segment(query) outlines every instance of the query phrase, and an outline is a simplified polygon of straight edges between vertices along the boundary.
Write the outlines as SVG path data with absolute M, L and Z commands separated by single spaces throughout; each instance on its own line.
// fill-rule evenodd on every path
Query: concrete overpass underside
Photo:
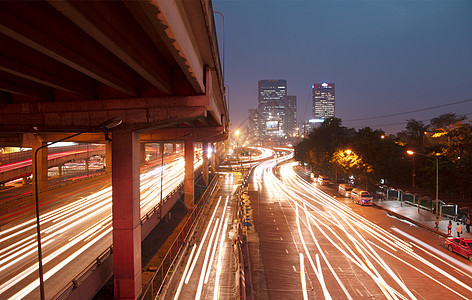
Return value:
M 229 130 L 229 119 L 211 1 L 174 1 L 162 0 L 128 1 L 0 1 L 0 118 L 0 146 L 30 146 L 35 150 L 47 143 L 78 133 L 83 133 L 70 141 L 97 142 L 111 144 L 113 196 L 113 247 L 115 299 L 135 299 L 141 294 L 141 236 L 139 180 L 140 142 L 179 141 L 185 143 L 185 203 L 188 210 L 193 209 L 193 172 L 194 142 L 202 142 L 204 151 L 208 150 L 208 144 L 226 140 Z M 47 151 L 38 151 L 38 180 L 47 173 Z M 101 133 L 105 121 L 119 117 L 123 122 L 105 134 Z M 205 158 L 203 171 L 208 179 L 208 162 Z

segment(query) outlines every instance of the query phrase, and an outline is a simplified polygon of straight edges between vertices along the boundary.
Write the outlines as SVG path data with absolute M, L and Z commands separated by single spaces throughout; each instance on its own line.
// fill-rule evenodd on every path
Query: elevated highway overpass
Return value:
M 140 177 L 139 166 L 141 149 L 145 143 L 179 142 L 184 144 L 185 171 L 184 180 L 185 207 L 190 211 L 194 206 L 194 143 L 201 143 L 205 154 L 211 146 L 221 154 L 221 142 L 227 138 L 229 130 L 229 119 L 211 1 L 183 1 L 151 0 L 145 1 L 0 1 L 0 44 L 0 145 L 30 147 L 35 151 L 48 143 L 62 139 L 77 142 L 105 144 L 107 156 L 111 163 L 112 190 L 113 264 L 115 299 L 135 299 L 141 294 L 141 262 Z M 39 149 L 37 160 L 38 187 L 35 191 L 41 201 L 42 192 L 47 189 L 47 147 Z M 202 167 L 204 179 L 207 183 L 210 170 L 215 171 L 219 155 L 203 156 Z M 102 126 L 110 119 L 122 119 L 122 124 L 110 130 Z
M 47 168 L 62 166 L 67 162 L 74 160 L 84 160 L 87 162 L 89 158 L 96 155 L 101 156 L 105 156 L 105 147 L 102 145 L 79 145 L 71 147 L 63 147 L 52 150 L 54 151 L 49 150 L 47 161 Z M 31 175 L 33 170 L 32 161 L 32 151 L 30 150 L 15 153 L 11 160 L 2 159 L 2 163 L 0 166 L 0 183 L 5 183 L 9 181 Z

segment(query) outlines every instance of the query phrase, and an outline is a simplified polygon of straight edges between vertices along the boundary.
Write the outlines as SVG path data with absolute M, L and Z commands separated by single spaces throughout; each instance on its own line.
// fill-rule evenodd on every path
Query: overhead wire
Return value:
M 390 114 L 379 116 L 369 117 L 365 118 L 351 119 L 347 120 L 343 120 L 343 122 L 347 122 L 362 121 L 377 119 L 388 117 L 396 116 L 400 115 L 407 114 L 424 111 L 454 105 L 468 102 L 472 101 L 472 97 L 471 99 L 468 99 L 454 102 L 425 108 L 419 109 L 403 112 Z M 399 124 L 394 124 L 397 125 Z
M 406 124 L 409 122 L 407 121 L 403 122 L 393 123 L 384 124 L 372 125 L 367 126 L 365 125 L 352 126 L 352 128 L 357 128 L 370 127 L 377 128 L 375 127 L 389 126 L 393 126 Z M 434 118 L 429 118 L 431 119 L 425 119 L 419 121 L 421 122 L 427 122 L 432 120 Z M 460 115 L 467 116 L 472 115 L 472 112 L 468 112 L 470 113 L 462 114 Z

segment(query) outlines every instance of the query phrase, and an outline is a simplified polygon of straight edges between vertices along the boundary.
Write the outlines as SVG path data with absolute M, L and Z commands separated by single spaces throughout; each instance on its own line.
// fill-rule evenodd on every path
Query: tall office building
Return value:
M 315 122 L 323 122 L 327 118 L 335 116 L 335 83 L 315 83 L 313 86 L 313 117 Z
M 289 110 L 288 123 L 288 132 L 291 136 L 292 135 L 296 133 L 297 123 L 297 97 L 295 96 L 287 96 L 287 102 Z
M 286 80 L 262 80 L 258 82 L 258 107 L 259 113 L 262 118 L 262 133 L 261 135 L 265 137 L 282 137 L 288 134 L 288 120 L 289 110 L 287 102 L 287 84 Z
M 261 136 L 261 123 L 262 119 L 259 113 L 258 109 L 249 109 L 248 124 L 248 133 L 249 137 L 255 140 L 259 140 Z

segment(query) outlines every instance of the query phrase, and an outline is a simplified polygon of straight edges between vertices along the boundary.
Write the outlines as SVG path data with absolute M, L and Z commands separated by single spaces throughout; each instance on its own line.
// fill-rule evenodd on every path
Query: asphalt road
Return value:
M 383 211 L 372 207 L 360 206 L 345 198 L 334 198 L 310 182 L 305 181 L 294 172 L 295 163 L 287 163 L 279 166 L 275 176 L 273 170 L 275 161 L 260 164 L 254 171 L 249 187 L 249 197 L 253 214 L 253 229 L 249 230 L 250 250 L 256 261 L 253 271 L 254 283 L 254 299 L 465 299 L 472 298 L 472 263 L 448 252 L 444 246 L 444 237 L 388 215 Z M 279 164 L 284 158 L 279 158 Z
M 65 285 L 112 244 L 112 215 L 111 179 L 101 179 L 73 189 L 65 189 L 50 191 L 41 195 L 41 230 L 46 298 L 51 298 Z M 10 209 L 8 213 L 0 215 L 0 299 L 39 299 L 39 292 L 36 229 L 36 221 L 34 211 L 34 205 L 30 203 L 14 210 Z M 159 163 L 147 165 L 141 172 L 140 178 L 141 188 L 141 212 L 142 216 L 159 204 L 160 198 L 161 177 L 163 173 L 163 192 L 164 196 L 172 191 L 184 181 L 184 160 L 182 156 L 178 156 L 164 164 L 166 169 L 162 170 Z M 201 159 L 196 159 L 197 166 L 201 164 Z
M 233 242 L 235 235 L 237 222 L 235 220 L 235 205 L 237 200 L 236 187 L 241 184 L 242 178 L 240 173 L 226 173 L 220 176 L 218 187 L 209 200 L 199 221 L 195 231 L 190 240 L 168 283 L 166 284 L 160 297 L 162 299 L 235 299 L 235 260 L 233 254 Z

